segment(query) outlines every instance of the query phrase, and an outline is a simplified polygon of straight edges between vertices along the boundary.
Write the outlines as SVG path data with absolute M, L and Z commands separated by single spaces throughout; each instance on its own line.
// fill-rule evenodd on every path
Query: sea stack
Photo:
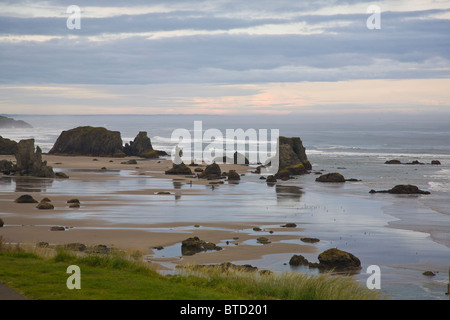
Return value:
M 107 130 L 106 128 L 98 127 L 84 126 L 65 131 L 62 132 L 55 143 L 53 147 L 49 152 L 49 154 L 60 155 L 73 155 L 96 156 L 114 156 L 115 154 L 122 153 L 123 151 L 122 141 L 120 132 Z

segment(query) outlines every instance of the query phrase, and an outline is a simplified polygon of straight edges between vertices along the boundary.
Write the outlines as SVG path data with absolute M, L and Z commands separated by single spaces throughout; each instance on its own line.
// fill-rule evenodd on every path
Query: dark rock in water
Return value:
M 123 151 L 126 155 L 131 156 L 140 156 L 141 154 L 145 154 L 150 152 L 154 150 L 153 149 L 150 138 L 147 136 L 147 132 L 143 131 L 140 131 L 133 141 L 130 141 L 130 143 L 125 145 L 123 149 Z
M 345 181 L 352 182 L 359 182 L 362 180 L 354 178 L 349 178 L 351 179 L 345 179 Z
M 315 243 L 320 242 L 320 239 L 315 238 L 311 238 L 306 237 L 299 239 L 303 242 L 308 243 Z
M 78 203 L 79 205 L 80 201 L 77 199 L 71 199 L 66 202 L 68 203 L 70 204 L 71 203 Z
M 419 160 L 415 160 L 409 163 L 404 163 L 407 165 L 423 165 L 425 164 L 418 161 Z
M 203 172 L 199 175 L 199 178 L 214 179 L 218 179 L 221 177 L 222 173 L 219 165 L 215 163 L 214 163 L 210 165 L 207 165 Z
M 22 120 L 15 120 L 15 119 L 3 116 L 0 116 L 0 128 L 32 128 L 32 126 L 28 123 Z
M 229 170 L 229 172 L 227 174 L 228 180 L 233 181 L 239 181 L 240 179 L 240 175 L 234 170 Z
M 257 240 L 257 243 L 264 244 L 268 244 L 272 242 L 267 238 L 265 237 L 259 237 L 255 240 Z
M 62 172 L 56 172 L 55 175 L 57 178 L 66 179 L 70 178 L 69 177 L 68 175 Z
M 344 176 L 339 173 L 330 173 L 322 175 L 320 177 L 316 178 L 316 180 L 314 181 L 320 182 L 324 182 L 339 183 L 344 182 L 346 181 L 344 177 Z
M 430 271 L 426 271 L 422 273 L 424 276 L 436 276 L 436 274 L 434 272 Z
M 120 132 L 107 130 L 106 128 L 98 127 L 84 126 L 65 131 L 62 132 L 55 143 L 49 154 L 73 155 L 98 156 L 110 156 L 121 153 L 123 152 L 122 141 Z
M 34 199 L 31 195 L 26 194 L 21 196 L 14 201 L 17 203 L 38 203 L 38 201 Z
M 41 201 L 37 206 L 36 208 L 43 210 L 49 210 L 54 209 L 53 203 L 52 205 L 49 201 Z
M 26 140 L 21 140 L 18 144 L 17 149 L 15 154 L 16 160 L 16 165 L 14 169 L 15 174 L 26 175 L 41 177 L 54 178 L 55 174 L 53 171 L 52 167 L 48 166 L 46 161 L 42 161 L 42 151 L 38 145 L 35 152 L 34 143 L 34 139 L 28 139 Z
M 399 160 L 389 160 L 384 163 L 386 164 L 401 164 L 401 161 Z
M 15 154 L 17 147 L 17 142 L 0 136 L 0 155 L 11 155 Z
M 281 227 L 290 228 L 295 228 L 298 226 L 294 223 L 288 223 L 286 224 L 281 226 Z
M 4 222 L 0 217 L 0 227 L 3 227 L 4 226 Z
M 441 165 L 441 162 L 438 160 L 432 160 L 431 163 L 433 165 Z
M 318 256 L 319 264 L 319 268 L 325 269 L 344 270 L 356 270 L 361 268 L 361 262 L 357 257 L 350 253 L 334 248 L 327 250 L 323 252 Z
M 309 264 L 308 260 L 301 255 L 293 255 L 290 260 L 289 263 L 289 265 L 294 266 L 307 265 Z
M 430 194 L 430 192 L 421 190 L 416 186 L 412 185 L 397 185 L 391 189 L 387 190 L 376 191 L 372 189 L 369 193 L 381 193 L 400 194 Z
M 277 181 L 278 180 L 274 177 L 276 176 L 270 175 L 266 178 L 266 183 L 276 183 Z
M 183 163 L 179 164 L 173 164 L 173 167 L 165 172 L 165 174 L 180 175 L 191 175 L 192 173 L 191 169 L 186 165 Z
M 182 249 L 182 255 L 193 255 L 200 252 L 205 251 L 214 250 L 218 251 L 222 249 L 222 248 L 217 246 L 213 243 L 211 243 L 201 240 L 197 237 L 193 237 L 187 239 L 183 241 L 182 242 L 181 251 Z

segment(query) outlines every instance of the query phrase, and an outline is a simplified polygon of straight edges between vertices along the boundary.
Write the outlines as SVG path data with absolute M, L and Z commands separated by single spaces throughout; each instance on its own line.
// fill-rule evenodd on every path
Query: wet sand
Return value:
M 56 191 L 46 191 L 36 192 L 33 185 L 49 180 L 29 177 L 12 177 L 4 176 L 15 180 L 17 189 L 8 191 L 0 190 L 0 201 L 1 207 L 0 216 L 6 224 L 0 230 L 0 234 L 5 242 L 29 244 L 35 244 L 39 242 L 47 242 L 52 245 L 59 245 L 76 242 L 91 245 L 101 244 L 125 250 L 139 250 L 149 258 L 155 251 L 154 247 L 174 245 L 190 237 L 196 236 L 205 241 L 216 243 L 229 239 L 233 241 L 232 245 L 224 246 L 222 251 L 195 254 L 191 256 L 166 258 L 160 261 L 191 263 L 217 263 L 247 259 L 258 259 L 268 254 L 279 253 L 316 253 L 317 249 L 312 245 L 305 245 L 279 242 L 299 238 L 302 228 L 287 228 L 275 227 L 258 232 L 253 232 L 253 228 L 268 222 L 213 222 L 199 221 L 160 223 L 115 223 L 99 219 L 88 219 L 77 216 L 77 211 L 89 212 L 90 216 L 101 215 L 105 206 L 121 207 L 126 208 L 137 203 L 131 196 L 167 197 L 180 196 L 207 196 L 207 191 L 196 189 L 181 189 L 161 187 L 116 191 L 111 193 L 91 195 L 85 192 L 81 194 L 68 194 Z M 65 172 L 70 179 L 56 179 L 63 183 L 78 182 L 107 181 L 125 182 L 129 177 L 117 175 L 118 170 L 129 170 L 131 176 L 152 179 L 167 179 L 171 181 L 178 181 L 186 185 L 212 185 L 218 182 L 189 176 L 165 175 L 164 171 L 171 167 L 171 160 L 149 160 L 136 158 L 76 157 L 43 155 L 44 160 L 57 171 Z M 31 194 L 38 202 L 45 197 L 49 198 L 54 206 L 54 210 L 38 210 L 35 204 L 20 204 L 13 201 L 23 194 Z M 220 164 L 222 171 L 233 169 L 242 174 L 248 174 L 253 168 L 244 165 Z M 263 245 L 248 245 L 244 241 L 254 241 L 261 236 L 269 238 L 271 243 Z M 68 199 L 77 198 L 81 201 L 81 208 L 69 208 Z M 51 226 L 64 226 L 66 231 L 50 231 Z M 24 180 L 27 187 L 17 190 L 20 180 Z M 138 164 L 122 164 L 131 159 L 136 159 Z M 2 156 L 0 159 L 14 160 L 14 157 Z M 170 194 L 157 194 L 161 192 L 169 192 Z M 275 223 L 281 226 L 284 222 Z M 148 258 L 154 262 L 159 260 Z

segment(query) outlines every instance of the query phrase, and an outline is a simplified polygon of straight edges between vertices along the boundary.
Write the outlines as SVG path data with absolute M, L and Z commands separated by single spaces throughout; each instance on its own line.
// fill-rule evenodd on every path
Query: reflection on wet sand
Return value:
M 15 192 L 46 192 L 47 188 L 51 187 L 53 183 L 53 179 L 45 179 L 41 178 L 25 177 L 20 176 L 16 177 L 4 176 L 0 180 L 0 185 L 10 185 L 15 184 Z
M 302 188 L 298 187 L 299 186 L 285 185 L 276 185 L 275 189 L 277 197 L 277 202 L 289 202 L 293 201 L 296 202 L 300 202 L 300 199 L 303 193 Z

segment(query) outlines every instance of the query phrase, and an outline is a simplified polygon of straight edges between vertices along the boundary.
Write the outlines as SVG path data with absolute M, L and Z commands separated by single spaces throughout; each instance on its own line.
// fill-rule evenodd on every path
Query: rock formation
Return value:
M 287 180 L 293 175 L 301 175 L 307 173 L 312 167 L 306 155 L 305 149 L 300 138 L 297 137 L 289 138 L 281 136 L 280 135 L 278 143 L 278 171 L 275 176 L 278 179 Z
M 17 149 L 17 142 L 0 136 L 0 155 L 14 155 Z
M 52 167 L 48 166 L 46 161 L 42 161 L 42 151 L 38 145 L 35 152 L 34 143 L 34 139 L 28 139 L 26 140 L 21 140 L 18 144 L 17 149 L 15 154 L 16 160 L 16 164 L 12 170 L 15 174 L 26 175 L 41 177 L 54 178 L 55 174 L 53 171 Z
M 130 141 L 130 144 L 126 143 L 123 149 L 123 152 L 128 156 L 140 156 L 143 154 L 149 153 L 149 152 L 153 151 L 153 149 L 150 138 L 147 136 L 147 132 L 143 131 L 140 131 L 133 141 Z
M 370 189 L 370 193 L 381 193 L 400 194 L 430 194 L 430 192 L 421 190 L 416 186 L 412 185 L 397 185 L 391 189 L 387 190 L 376 191 L 372 189 L 371 191 Z
M 339 173 L 329 173 L 327 174 L 321 175 L 320 177 L 316 178 L 316 181 L 319 182 L 325 182 L 338 183 L 345 182 L 346 180 L 343 175 L 342 175 Z
M 215 163 L 212 164 L 208 165 L 207 165 L 203 172 L 199 175 L 199 178 L 214 179 L 218 179 L 221 177 L 222 173 L 219 165 Z
M 119 131 L 111 131 L 101 127 L 84 126 L 65 131 L 62 132 L 55 143 L 53 147 L 48 154 L 71 155 L 102 156 L 112 156 L 115 154 L 122 153 L 123 149 L 121 135 Z
M 179 164 L 175 164 L 175 162 L 170 170 L 165 171 L 165 174 L 182 175 L 191 175 L 192 173 L 192 172 L 189 166 L 188 166 L 183 163 Z
M 351 253 L 347 252 L 334 248 L 327 250 L 318 255 L 319 264 L 319 268 L 324 269 L 333 269 L 338 271 L 341 270 L 356 270 L 361 269 L 361 263 L 359 259 Z
M 211 243 L 201 240 L 197 237 L 193 237 L 187 239 L 183 241 L 182 242 L 181 251 L 182 249 L 182 255 L 193 255 L 200 252 L 205 251 L 214 250 L 218 251 L 222 249 L 222 248 L 217 246 L 213 243 Z

